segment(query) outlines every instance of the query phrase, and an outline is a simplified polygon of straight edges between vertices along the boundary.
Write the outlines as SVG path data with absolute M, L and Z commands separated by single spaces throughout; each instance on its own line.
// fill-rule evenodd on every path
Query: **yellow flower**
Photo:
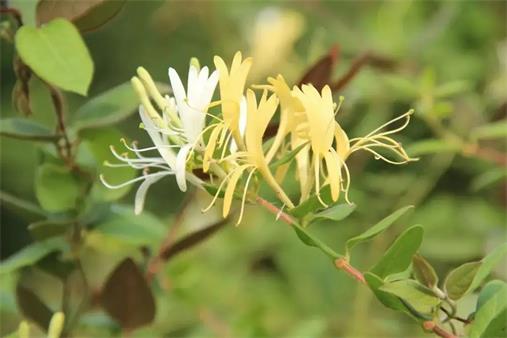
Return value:
M 239 123 L 240 103 L 242 97 L 247 76 L 252 64 L 252 58 L 246 58 L 243 62 L 241 52 L 237 52 L 234 57 L 229 71 L 223 59 L 215 55 L 214 62 L 219 74 L 220 102 L 221 100 L 223 119 L 227 128 L 230 129 L 235 140 L 240 145 Z
M 325 162 L 324 184 L 329 181 L 331 192 L 332 201 L 337 201 L 341 190 L 342 178 L 341 170 L 346 158 L 341 157 L 333 146 L 335 138 L 337 142 L 337 147 L 343 155 L 344 149 L 348 149 L 348 139 L 335 120 L 335 115 L 334 111 L 335 105 L 332 98 L 332 93 L 330 87 L 326 85 L 320 94 L 312 85 L 303 85 L 301 89 L 295 86 L 292 92 L 293 95 L 299 99 L 303 105 L 307 121 L 307 129 L 313 154 L 312 160 L 313 174 L 316 193 L 320 200 L 320 192 L 321 187 L 320 180 L 321 173 Z M 325 204 L 321 199 L 321 204 Z
M 269 150 L 266 156 L 268 163 L 273 159 L 275 155 L 280 149 L 286 137 L 290 134 L 290 142 L 291 150 L 300 149 L 295 156 L 301 193 L 301 201 L 307 198 L 309 194 L 308 173 L 309 157 L 310 145 L 302 145 L 308 142 L 308 137 L 305 133 L 299 126 L 305 125 L 306 121 L 305 110 L 300 100 L 292 94 L 291 90 L 282 75 L 279 75 L 275 78 L 268 78 L 268 85 L 264 87 L 274 92 L 279 97 L 281 109 L 279 126 L 272 145 Z
M 255 172 L 259 173 L 270 187 L 275 191 L 282 202 L 291 208 L 295 206 L 294 205 L 276 181 L 269 169 L 262 146 L 264 133 L 278 106 L 278 100 L 275 94 L 268 97 L 265 90 L 258 104 L 254 92 L 249 89 L 246 96 L 247 122 L 245 133 L 245 150 L 233 154 L 229 157 L 236 160 L 229 160 L 227 164 L 235 167 L 224 178 L 207 210 L 214 204 L 222 188 L 227 184 L 224 195 L 223 210 L 223 216 L 226 217 L 229 213 L 233 197 L 237 184 L 245 171 L 250 171 L 244 187 L 242 198 L 241 209 L 238 224 L 241 220 L 249 184 L 252 177 Z

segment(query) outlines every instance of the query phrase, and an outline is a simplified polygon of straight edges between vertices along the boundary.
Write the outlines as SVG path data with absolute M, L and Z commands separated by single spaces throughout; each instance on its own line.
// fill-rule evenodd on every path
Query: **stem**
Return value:
M 20 12 L 16 9 L 15 8 L 11 8 L 3 7 L 4 5 L 2 1 L 2 6 L 0 9 L 0 13 L 3 14 L 8 14 L 12 15 L 15 20 L 18 27 L 21 27 L 23 24 L 22 20 L 22 16 Z
M 361 272 L 360 272 L 349 264 L 343 257 L 328 246 L 315 237 L 309 233 L 301 226 L 290 216 L 274 205 L 266 200 L 258 196 L 257 195 L 255 199 L 258 204 L 262 206 L 272 213 L 276 215 L 278 219 L 295 228 L 300 232 L 301 232 L 311 240 L 315 246 L 328 256 L 333 259 L 335 263 L 335 267 L 341 270 L 350 275 L 350 276 L 364 284 L 364 278 Z M 347 263 L 343 264 L 342 260 L 343 260 Z
M 61 148 L 59 149 L 62 157 L 65 161 L 73 167 L 72 152 L 72 145 L 68 136 L 66 127 L 65 123 L 64 110 L 63 97 L 61 92 L 55 87 L 47 82 L 45 83 L 50 92 L 51 99 L 54 107 L 57 119 L 57 131 L 62 135 L 63 145 L 63 152 Z
M 270 212 L 278 216 L 277 218 L 294 227 L 305 234 L 313 241 L 315 245 L 325 253 L 335 255 L 334 265 L 338 269 L 346 273 L 362 284 L 366 284 L 364 276 L 361 272 L 354 267 L 343 257 L 337 254 L 331 249 L 310 234 L 296 222 L 293 218 L 271 203 L 264 199 L 256 195 L 255 201 L 260 205 L 267 209 Z M 422 326 L 427 330 L 430 331 L 443 338 L 458 338 L 457 336 L 444 330 L 432 321 L 425 321 Z
M 427 321 L 423 322 L 423 328 L 426 330 L 431 331 L 437 335 L 443 338 L 457 338 L 457 336 L 453 334 L 446 331 L 437 325 L 435 322 L 431 321 Z

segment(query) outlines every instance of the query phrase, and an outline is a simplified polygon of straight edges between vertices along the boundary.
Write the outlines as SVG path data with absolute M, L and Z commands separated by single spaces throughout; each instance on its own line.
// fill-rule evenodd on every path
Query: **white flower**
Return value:
M 176 158 L 175 168 L 176 180 L 181 191 L 186 191 L 186 163 L 189 152 L 198 146 L 203 132 L 208 108 L 218 82 L 219 74 L 216 70 L 209 75 L 209 71 L 208 67 L 204 67 L 199 71 L 194 65 L 190 65 L 188 76 L 187 91 L 186 92 L 178 74 L 173 68 L 169 68 L 168 74 L 176 103 L 178 114 L 182 128 L 182 132 L 180 136 L 184 144 L 181 147 Z
M 139 78 L 133 77 L 132 83 L 142 102 L 139 108 L 139 113 L 142 124 L 155 146 L 139 149 L 135 143 L 128 145 L 123 139 L 122 141 L 125 147 L 137 157 L 132 159 L 125 155 L 121 155 L 111 146 L 112 154 L 122 163 L 105 163 L 105 165 L 113 167 L 130 167 L 143 170 L 143 175 L 118 185 L 108 184 L 101 175 L 100 179 L 105 186 L 111 189 L 118 189 L 139 181 L 143 181 L 136 192 L 135 201 L 135 213 L 138 214 L 142 212 L 147 191 L 151 185 L 168 175 L 175 175 L 180 190 L 186 191 L 187 187 L 186 180 L 198 186 L 202 184 L 201 180 L 191 173 L 186 173 L 186 164 L 188 155 L 196 146 L 200 146 L 200 142 L 204 127 L 208 108 L 218 82 L 218 71 L 213 71 L 210 76 L 207 66 L 199 71 L 193 64 L 189 70 L 187 92 L 184 88 L 179 76 L 173 68 L 169 68 L 169 77 L 175 98 L 161 96 L 149 74 L 142 68 L 138 69 Z M 149 151 L 157 151 L 160 156 L 149 157 L 142 154 Z M 150 97 L 155 101 L 162 114 L 157 111 L 150 101 Z M 173 150 L 178 149 L 177 153 Z

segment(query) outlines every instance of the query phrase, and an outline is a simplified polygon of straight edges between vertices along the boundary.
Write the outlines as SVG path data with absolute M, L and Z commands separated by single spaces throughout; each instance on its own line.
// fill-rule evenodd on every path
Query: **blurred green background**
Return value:
M 478 259 L 506 240 L 506 197 L 505 164 L 475 156 L 449 141 L 449 133 L 469 144 L 477 144 L 472 137 L 478 127 L 506 119 L 507 87 L 506 1 L 366 1 L 362 2 L 346 1 L 127 1 L 119 14 L 101 28 L 83 36 L 96 66 L 89 98 L 130 80 L 138 66 L 144 66 L 157 81 L 168 82 L 166 68 L 170 66 L 185 74 L 190 57 L 198 57 L 202 65 L 211 65 L 214 54 L 229 60 L 237 49 L 255 57 L 250 84 L 263 82 L 266 76 L 282 73 L 290 84 L 296 83 L 306 71 L 335 44 L 341 51 L 332 78 L 337 80 L 363 52 L 370 51 L 389 65 L 366 64 L 339 94 L 346 98 L 337 119 L 351 138 L 362 135 L 412 107 L 416 109 L 415 119 L 397 138 L 421 160 L 402 166 L 392 166 L 361 153 L 349 159 L 352 176 L 351 200 L 358 206 L 354 213 L 341 223 L 321 222 L 310 229 L 333 247 L 341 248 L 346 239 L 358 233 L 401 206 L 412 204 L 417 208 L 391 232 L 356 250 L 353 263 L 366 270 L 405 225 L 422 224 L 426 231 L 421 253 L 442 273 L 463 262 Z M 333 269 L 320 253 L 302 245 L 292 231 L 259 208 L 249 207 L 241 227 L 229 224 L 208 240 L 176 257 L 163 267 L 154 290 L 157 308 L 155 323 L 135 331 L 130 336 L 201 337 L 413 337 L 426 335 L 409 318 L 383 308 L 366 288 L 356 285 L 348 276 Z M 145 260 L 138 244 L 156 252 L 184 197 L 173 179 L 163 180 L 149 191 L 144 214 L 137 219 L 132 216 L 134 188 L 113 205 L 88 203 L 84 211 L 91 219 L 81 259 L 91 288 L 98 288 L 115 265 L 128 254 L 140 262 Z M 35 172 L 50 152 L 36 143 L 1 137 L 1 192 L 38 205 L 34 189 Z M 39 269 L 2 276 L 0 300 L 3 335 L 15 329 L 20 318 L 12 288 L 20 276 L 39 288 L 41 298 L 56 309 L 60 301 L 61 282 Z M 2 200 L 1 211 L 1 255 L 4 259 L 32 241 L 26 226 L 43 218 Z M 105 151 L 122 136 L 149 146 L 149 139 L 139 127 L 138 114 L 113 126 L 91 130 L 82 143 Z M 97 308 L 83 315 L 73 334 L 80 336 L 119 336 L 119 326 Z M 1 41 L 1 117 L 16 116 L 10 98 L 15 79 L 12 69 L 13 45 Z M 30 82 L 34 120 L 54 129 L 54 114 L 47 89 L 36 78 Z M 211 198 L 201 193 L 195 196 L 179 233 L 184 234 L 210 224 L 214 216 L 201 215 L 200 210 Z M 125 220 L 108 233 L 95 230 L 105 209 L 114 208 Z M 479 139 L 478 145 L 505 157 L 505 138 Z M 67 119 L 71 121 L 74 113 L 88 98 L 66 93 Z M 149 227 L 151 232 L 136 243 L 128 234 L 136 227 Z M 505 265 L 494 273 L 505 279 Z M 98 173 L 102 170 L 101 162 L 93 162 Z M 463 300 L 466 309 L 474 296 Z M 84 164 L 90 154 L 80 154 Z M 25 0 L 21 6 L 34 5 Z

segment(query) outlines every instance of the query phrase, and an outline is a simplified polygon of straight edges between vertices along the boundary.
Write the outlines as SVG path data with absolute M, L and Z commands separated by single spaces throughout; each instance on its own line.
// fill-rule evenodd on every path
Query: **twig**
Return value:
M 256 200 L 258 204 L 264 207 L 269 211 L 275 215 L 281 220 L 287 224 L 292 226 L 296 226 L 298 225 L 294 219 L 291 216 L 284 212 L 274 205 L 266 200 L 256 195 Z M 362 273 L 352 266 L 343 258 L 336 258 L 334 262 L 335 262 L 335 267 L 343 271 L 348 274 L 355 279 L 364 284 L 365 284 L 364 275 L 363 277 Z
M 367 52 L 353 60 L 352 64 L 348 70 L 341 78 L 331 85 L 331 89 L 333 92 L 338 91 L 344 88 L 355 76 L 360 70 L 370 59 L 370 54 L 371 53 Z
M 63 98 L 62 94 L 59 89 L 58 89 L 46 81 L 45 83 L 50 92 L 51 99 L 54 107 L 57 119 L 57 131 L 62 134 L 63 146 L 63 152 L 60 148 L 61 155 L 64 160 L 73 167 L 72 152 L 72 145 L 68 136 L 65 123 L 64 110 Z
M 189 198 L 184 201 L 179 213 L 178 214 L 174 223 L 166 238 L 162 244 L 157 255 L 149 262 L 146 274 L 146 278 L 148 282 L 151 282 L 153 278 L 158 272 L 163 264 L 165 263 L 173 257 L 187 249 L 200 243 L 211 236 L 229 222 L 229 218 L 222 219 L 201 229 L 187 235 L 175 242 L 174 238 L 176 231 L 175 231 L 182 223 L 184 212 L 191 199 Z
M 168 251 L 171 245 L 173 244 L 176 233 L 179 228 L 183 223 L 184 217 L 185 212 L 190 203 L 195 192 L 191 190 L 186 196 L 180 206 L 177 214 L 166 236 L 162 242 L 159 249 L 157 256 L 153 257 L 148 264 L 146 275 L 146 279 L 151 283 L 152 278 L 157 274 L 161 265 L 162 257 L 164 252 Z
M 270 212 L 278 216 L 280 220 L 284 221 L 286 224 L 300 228 L 299 226 L 293 219 L 293 218 L 271 203 L 264 199 L 256 195 L 256 202 L 260 205 L 264 207 Z M 366 284 L 364 276 L 360 271 L 355 268 L 343 257 L 334 260 L 334 264 L 336 268 L 343 271 L 349 275 L 362 284 Z M 431 321 L 427 321 L 423 323 L 423 327 L 427 330 L 432 332 L 443 338 L 458 338 L 455 335 L 446 331 L 440 327 L 435 323 Z
M 471 323 L 471 321 L 467 319 L 456 316 L 449 312 L 445 307 L 441 306 L 440 305 L 440 310 L 441 310 L 446 314 L 449 319 L 454 319 L 459 321 L 465 324 L 466 325 Z
M 426 321 L 424 322 L 423 323 L 423 328 L 428 331 L 430 331 L 443 338 L 457 338 L 457 336 L 453 334 L 446 331 L 437 325 L 435 322 L 431 321 Z
M 3 3 L 2 6 L 0 9 L 0 13 L 3 14 L 8 14 L 12 15 L 15 20 L 18 27 L 21 27 L 23 24 L 21 13 L 16 9 L 14 8 L 3 7 Z

